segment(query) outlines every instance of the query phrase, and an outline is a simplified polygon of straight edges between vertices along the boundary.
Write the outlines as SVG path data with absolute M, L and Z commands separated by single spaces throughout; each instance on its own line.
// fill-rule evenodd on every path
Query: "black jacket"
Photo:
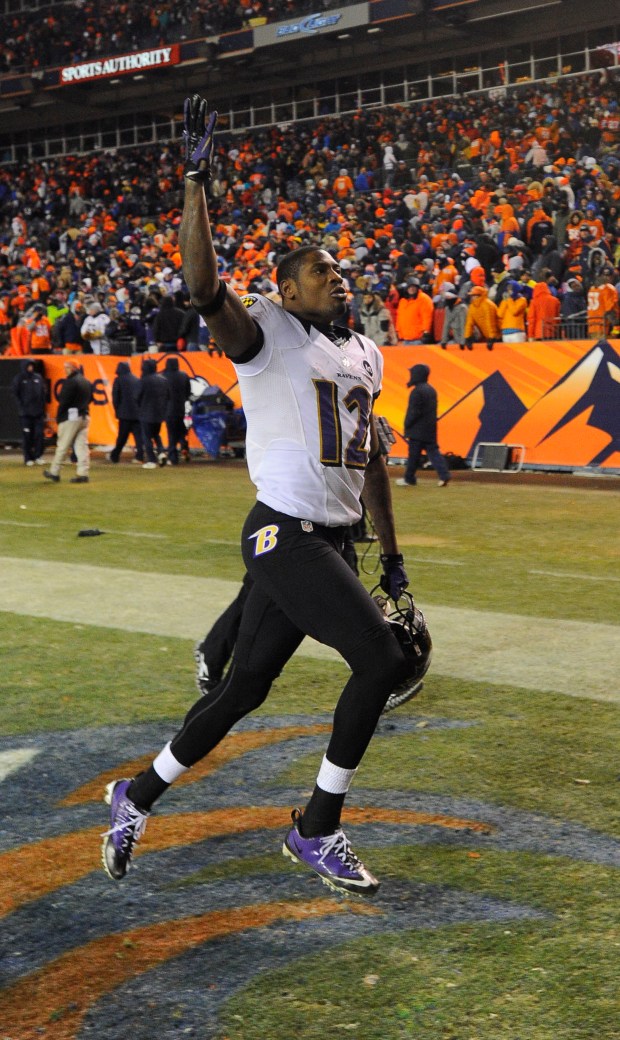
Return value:
M 140 380 L 132 373 L 128 362 L 119 362 L 116 369 L 116 376 L 112 389 L 112 401 L 117 419 L 132 421 L 138 420 L 139 416 L 138 412 L 137 395 L 140 384 Z
M 420 364 L 412 367 L 408 385 L 413 387 L 409 398 L 404 427 L 404 434 L 407 439 L 436 444 L 437 440 L 437 394 L 434 388 L 427 383 L 430 370 L 427 365 Z
M 170 397 L 170 390 L 167 380 L 156 372 L 156 361 L 149 359 L 144 359 L 142 366 L 142 372 L 137 393 L 137 399 L 140 421 L 147 423 L 161 423 L 165 420 Z
M 200 324 L 200 318 L 198 313 L 192 305 L 184 313 L 183 321 L 180 328 L 180 337 L 184 338 L 187 343 L 198 344 L 199 340 Z
M 578 314 L 585 320 L 587 309 L 587 300 L 583 291 L 578 291 L 568 290 L 562 298 L 560 313 L 563 319 L 568 320 Z
M 33 418 L 39 418 L 45 414 L 46 396 L 46 390 L 45 383 L 40 374 L 35 371 L 32 360 L 28 360 L 22 363 L 20 372 L 13 380 L 11 385 L 12 391 L 18 402 L 18 409 L 20 416 L 27 416 Z
M 56 335 L 59 347 L 63 347 L 68 343 L 78 344 L 84 346 L 80 330 L 83 318 L 79 318 L 69 310 L 55 323 Z
M 175 306 L 172 297 L 164 297 L 161 302 L 160 308 L 153 322 L 153 334 L 156 342 L 176 348 L 176 345 L 185 316 L 183 311 Z
M 181 419 L 185 414 L 185 403 L 189 398 L 191 389 L 189 377 L 186 372 L 179 370 L 179 360 L 175 357 L 169 357 L 166 361 L 165 369 L 163 375 L 168 383 L 170 390 L 170 399 L 165 419 Z
M 57 423 L 67 421 L 69 409 L 75 408 L 82 419 L 89 415 L 89 404 L 92 398 L 92 385 L 79 370 L 74 370 L 63 382 L 58 401 Z

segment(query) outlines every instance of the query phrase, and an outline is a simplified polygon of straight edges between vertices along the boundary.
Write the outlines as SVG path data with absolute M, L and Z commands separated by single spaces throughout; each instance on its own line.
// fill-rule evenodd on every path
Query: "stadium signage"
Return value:
M 254 48 L 310 38 L 332 32 L 344 32 L 349 29 L 369 24 L 369 3 L 365 2 L 328 13 L 318 12 L 286 21 L 253 27 Z
M 317 14 L 311 15 L 301 21 L 283 25 L 278 27 L 276 31 L 276 36 L 279 37 L 303 33 L 313 34 L 324 28 L 337 24 L 342 19 L 342 13 L 330 15 L 321 15 Z
M 180 59 L 179 44 L 168 47 L 163 47 L 147 51 L 109 57 L 62 68 L 60 74 L 60 83 L 65 85 L 88 80 L 104 78 L 178 64 Z

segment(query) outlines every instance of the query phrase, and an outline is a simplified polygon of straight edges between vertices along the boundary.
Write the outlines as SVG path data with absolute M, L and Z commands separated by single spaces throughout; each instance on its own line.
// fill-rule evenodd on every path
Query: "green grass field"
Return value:
M 454 847 L 428 840 L 388 846 L 363 844 L 364 858 L 385 884 L 404 882 L 512 902 L 535 909 L 541 915 L 527 920 L 446 923 L 349 940 L 344 919 L 335 949 L 260 974 L 232 996 L 221 1012 L 219 1040 L 263 1040 L 294 1035 L 300 1040 L 352 1037 L 362 1040 L 616 1040 L 620 1035 L 617 998 L 619 862 L 598 862 L 583 851 L 556 857 L 540 849 L 489 848 L 473 833 Z M 431 668 L 422 696 L 401 711 L 418 722 L 406 733 L 382 729 L 371 746 L 356 781 L 366 789 L 440 798 L 447 808 L 458 798 L 510 813 L 537 814 L 553 830 L 586 828 L 593 842 L 620 839 L 618 742 L 619 694 L 608 702 L 575 696 L 441 674 Z M 415 490 L 394 488 L 397 523 L 413 590 L 419 603 L 506 615 L 613 626 L 618 624 L 620 484 L 564 486 L 536 478 L 516 481 L 508 473 L 489 483 L 458 473 L 448 489 L 440 491 L 426 474 Z M 0 460 L 0 556 L 238 582 L 243 574 L 237 539 L 253 494 L 243 463 L 203 464 L 151 472 L 95 461 L 89 486 L 69 486 L 70 469 L 54 487 L 7 455 Z M 18 738 L 35 733 L 159 721 L 175 726 L 193 699 L 192 639 L 96 626 L 96 609 L 78 625 L 49 617 L 7 612 L 0 603 L 0 642 L 4 650 L 2 736 Z M 285 716 L 331 711 L 347 670 L 340 663 L 297 656 L 276 684 L 261 714 Z M 304 791 L 312 785 L 317 755 L 302 755 L 277 776 L 278 783 Z M 225 877 L 282 871 L 277 839 L 271 856 L 225 863 Z M 377 580 L 376 550 L 372 547 L 362 564 L 369 589 Z M 191 889 L 220 877 L 216 866 L 182 881 Z M 78 538 L 79 529 L 97 527 L 106 533 L 99 538 Z M 462 655 L 477 654 L 464 632 Z M 587 640 L 575 652 L 588 655 Z

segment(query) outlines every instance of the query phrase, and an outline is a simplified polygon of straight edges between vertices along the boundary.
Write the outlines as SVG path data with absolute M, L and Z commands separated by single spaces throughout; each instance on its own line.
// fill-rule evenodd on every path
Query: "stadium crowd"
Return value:
M 472 344 L 617 335 L 620 276 L 620 114 L 617 85 L 600 74 L 523 88 L 493 101 L 482 97 L 448 98 L 239 134 L 218 133 L 211 188 L 213 223 L 222 276 L 238 291 L 275 292 L 274 269 L 282 254 L 301 243 L 319 243 L 339 259 L 350 289 L 348 322 L 386 346 L 394 342 L 456 344 L 464 350 Z M 209 332 L 190 306 L 181 271 L 177 237 L 180 220 L 181 142 L 0 167 L 0 349 L 15 354 L 46 350 L 123 352 L 132 341 L 137 350 L 209 348 Z
M 280 21 L 334 6 L 333 0 L 231 0 L 162 0 L 151 5 L 145 5 L 137 0 L 123 0 L 114 6 L 103 0 L 69 0 L 63 3 L 51 3 L 34 13 L 30 10 L 16 11 L 0 17 L 0 74 L 35 71 L 49 67 L 74 64 L 106 54 L 124 53 L 207 36 L 215 36 L 267 22 Z M 339 7 L 347 6 L 356 0 L 340 0 Z

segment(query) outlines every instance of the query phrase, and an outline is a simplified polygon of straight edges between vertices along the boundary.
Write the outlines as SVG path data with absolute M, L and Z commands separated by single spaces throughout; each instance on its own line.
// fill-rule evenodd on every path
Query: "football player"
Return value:
M 340 554 L 345 528 L 361 518 L 361 489 L 382 547 L 381 588 L 396 603 L 409 584 L 397 543 L 386 463 L 378 442 L 372 407 L 381 389 L 383 358 L 374 342 L 335 323 L 346 312 L 347 294 L 339 264 L 330 253 L 316 246 L 303 246 L 285 255 L 276 270 L 281 306 L 259 295 L 239 296 L 219 279 L 208 214 L 207 196 L 216 112 L 208 116 L 206 101 L 196 95 L 185 101 L 185 199 L 179 238 L 184 274 L 194 307 L 207 321 L 211 333 L 235 366 L 247 420 L 246 461 L 258 495 L 242 531 L 242 555 L 252 583 L 243 610 L 231 666 L 222 681 L 193 705 L 178 732 L 143 774 L 108 784 L 106 800 L 110 805 L 110 827 L 103 842 L 103 864 L 114 880 L 124 877 L 152 805 L 179 777 L 211 751 L 240 719 L 261 705 L 282 668 L 307 634 L 337 649 L 352 670 L 335 708 L 330 739 L 308 805 L 292 812 L 292 827 L 284 839 L 283 854 L 309 868 L 334 890 L 367 896 L 376 893 L 379 883 L 354 852 L 339 822 L 344 800 L 391 691 L 407 676 L 407 655 L 384 614 Z

